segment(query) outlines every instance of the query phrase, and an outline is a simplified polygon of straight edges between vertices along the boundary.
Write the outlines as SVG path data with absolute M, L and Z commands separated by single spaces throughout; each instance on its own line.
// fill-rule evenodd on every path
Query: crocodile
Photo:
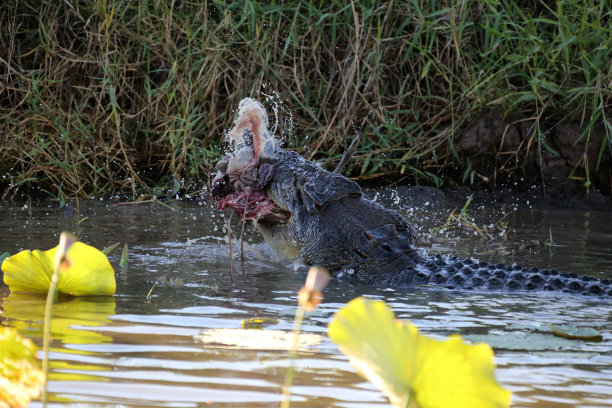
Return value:
M 268 129 L 267 114 L 262 105 L 254 99 L 246 98 L 240 102 L 236 123 L 226 136 L 233 149 L 216 164 L 217 173 L 212 181 L 211 192 L 218 209 L 234 211 L 245 221 L 250 221 L 278 255 L 301 264 L 322 266 L 338 277 L 365 284 L 388 287 L 423 285 L 436 285 L 452 289 L 547 291 L 561 291 L 602 296 L 612 296 L 612 284 L 609 280 L 546 269 L 531 268 L 518 265 L 492 264 L 472 259 L 461 259 L 454 256 L 428 255 L 413 243 L 413 228 L 401 214 L 368 198 L 357 183 L 336 172 L 329 172 L 295 152 L 282 149 Z

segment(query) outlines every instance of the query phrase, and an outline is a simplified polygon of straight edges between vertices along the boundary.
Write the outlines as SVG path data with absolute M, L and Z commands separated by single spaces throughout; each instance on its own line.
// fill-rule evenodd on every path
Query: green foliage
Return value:
M 127 266 L 128 262 L 128 256 L 129 250 L 128 245 L 129 244 L 125 243 L 123 248 L 121 257 L 119 262 L 119 266 L 122 268 L 124 268 Z
M 179 186 L 190 189 L 190 180 L 206 180 L 222 151 L 223 131 L 230 126 L 236 104 L 245 96 L 282 101 L 277 132 L 309 158 L 335 162 L 359 129 L 365 136 L 347 174 L 360 179 L 387 177 L 445 184 L 450 175 L 460 181 L 464 172 L 473 181 L 474 174 L 454 147 L 455 138 L 481 113 L 493 109 L 520 113 L 537 121 L 579 120 L 586 129 L 580 137 L 589 144 L 594 126 L 602 125 L 605 130 L 594 167 L 612 150 L 612 125 L 609 118 L 612 45 L 609 2 L 569 0 L 565 2 L 481 1 L 376 1 L 338 2 L 281 0 L 277 2 L 102 0 L 61 1 L 9 0 L 0 4 L 0 23 L 4 28 L 0 46 L 4 51 L 0 65 L 0 180 L 9 191 L 38 186 L 57 196 L 99 196 L 119 191 L 151 193 L 166 180 L 180 181 Z M 550 148 L 537 125 L 527 145 L 537 147 L 538 152 Z M 591 187 L 586 154 L 580 165 L 586 169 L 585 187 Z
M 473 199 L 473 193 L 466 201 L 466 202 L 462 208 L 458 213 L 455 208 L 450 213 L 444 225 L 432 228 L 432 232 L 435 233 L 452 229 L 462 229 L 471 230 L 477 233 L 481 238 L 494 239 L 494 235 L 505 238 L 508 231 L 509 220 L 507 218 L 510 213 L 507 213 L 494 223 L 487 226 L 478 226 L 475 222 L 472 216 L 470 216 L 467 210 Z
M 101 250 L 101 251 L 103 254 L 108 256 L 110 253 L 120 245 L 120 241 L 116 243 L 112 244 L 109 246 Z
M 552 228 L 549 228 L 549 237 L 545 242 L 545 246 L 550 247 L 556 246 L 556 245 L 553 239 L 552 234 Z

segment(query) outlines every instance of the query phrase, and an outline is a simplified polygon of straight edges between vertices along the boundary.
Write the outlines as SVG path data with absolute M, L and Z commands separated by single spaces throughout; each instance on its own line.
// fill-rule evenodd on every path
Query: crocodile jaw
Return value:
M 294 227 L 294 220 L 292 216 L 286 223 L 272 223 L 263 221 L 256 224 L 256 228 L 262 235 L 267 244 L 270 246 L 279 257 L 292 261 L 299 257 L 302 248 L 298 244 L 293 238 L 296 235 L 290 233 L 290 228 Z

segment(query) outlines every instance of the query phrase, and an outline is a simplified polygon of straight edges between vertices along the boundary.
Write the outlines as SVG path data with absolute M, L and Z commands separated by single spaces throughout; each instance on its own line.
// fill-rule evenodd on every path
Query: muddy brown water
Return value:
M 54 247 L 62 230 L 72 230 L 84 241 L 101 249 L 116 242 L 130 244 L 129 266 L 122 270 L 118 265 L 120 249 L 109 255 L 116 272 L 117 290 L 115 297 L 64 299 L 54 309 L 49 390 L 51 407 L 278 407 L 288 355 L 281 345 L 258 342 L 258 332 L 241 347 L 229 343 L 244 319 L 259 317 L 278 319 L 262 330 L 291 331 L 298 292 L 306 276 L 275 257 L 256 234 L 248 233 L 244 279 L 237 256 L 234 262 L 234 282 L 230 284 L 228 247 L 224 230 L 225 218 L 204 199 L 167 202 L 171 208 L 155 203 L 119 205 L 108 201 L 82 201 L 72 212 L 55 205 L 0 205 L 0 252 Z M 359 295 L 385 300 L 399 317 L 413 321 L 426 335 L 441 336 L 457 333 L 473 341 L 489 341 L 495 349 L 498 381 L 513 392 L 513 407 L 612 407 L 612 300 L 559 293 L 472 292 L 422 288 L 379 288 L 342 284 L 332 281 L 318 310 L 305 316 L 303 332 L 321 335 L 321 343 L 298 354 L 292 397 L 294 407 L 389 407 L 382 393 L 360 377 L 325 334 L 328 322 L 341 306 Z M 411 203 L 389 192 L 378 194 L 378 199 L 404 213 L 416 226 L 421 240 L 429 253 L 454 253 L 463 257 L 557 269 L 612 279 L 612 211 L 585 211 L 536 206 L 525 201 L 504 208 L 510 215 L 509 239 L 483 240 L 470 231 L 457 230 L 433 235 L 429 230 L 444 223 L 451 209 L 462 204 L 424 198 Z M 44 297 L 11 293 L 6 286 L 0 286 L 0 324 L 17 327 L 21 334 L 41 344 Z M 571 341 L 550 336 L 543 328 L 548 323 L 571 324 L 596 328 L 604 335 L 604 342 Z M 500 204 L 472 203 L 468 209 L 480 226 L 493 223 L 504 214 Z M 221 329 L 230 336 L 204 343 L 199 337 L 201 330 Z M 154 282 L 164 276 L 185 285 L 156 287 L 150 300 L 145 299 Z M 544 246 L 551 232 L 555 247 Z M 30 407 L 41 407 L 36 400 Z

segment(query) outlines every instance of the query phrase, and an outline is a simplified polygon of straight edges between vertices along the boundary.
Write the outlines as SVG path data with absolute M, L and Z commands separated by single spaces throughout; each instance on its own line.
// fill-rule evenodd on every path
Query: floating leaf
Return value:
M 70 263 L 68 269 L 61 271 L 58 283 L 58 289 L 60 292 L 77 296 L 90 295 L 111 295 L 115 293 L 116 285 L 113 268 L 105 255 L 95 248 L 80 242 L 75 242 L 68 251 L 66 256 Z
M 80 242 L 75 242 L 68 250 L 65 257 L 65 262 L 60 273 L 57 287 L 59 292 L 76 296 L 93 295 L 113 295 L 116 287 L 114 271 L 107 258 L 103 253 L 95 248 Z M 4 260 L 1 268 L 4 273 L 4 282 L 15 292 L 28 292 L 45 293 L 49 290 L 50 282 L 53 271 L 53 261 L 58 247 L 46 251 L 34 250 L 35 251 L 25 250 Z
M 583 328 L 577 329 L 571 326 L 564 325 L 560 325 L 548 324 L 548 326 L 552 331 L 554 335 L 565 338 L 569 339 L 573 339 L 599 342 L 603 340 L 603 336 L 596 330 L 592 328 Z
M 495 379 L 493 356 L 492 348 L 484 343 L 474 345 L 466 344 L 460 336 L 452 336 L 443 342 L 424 336 L 419 336 L 419 343 L 413 388 L 415 396 L 419 406 L 424 408 L 433 407 L 509 407 L 511 400 L 511 393 L 500 386 Z
M 13 291 L 45 293 L 48 291 L 53 268 L 53 260 L 58 247 L 46 251 L 34 250 L 35 251 L 25 250 L 7 258 L 3 262 L 1 268 L 4 273 L 4 281 Z
M 510 333 L 498 334 L 470 335 L 465 337 L 472 342 L 486 342 L 496 349 L 508 350 L 543 351 L 549 350 L 572 349 L 576 346 L 572 341 L 552 336 L 548 333 L 535 333 L 514 332 Z
M 463 342 L 460 336 L 454 336 L 442 342 L 419 334 L 417 328 L 411 324 L 396 321 L 393 313 L 384 302 L 357 298 L 339 311 L 329 325 L 329 336 L 349 358 L 358 371 L 384 391 L 395 407 L 419 407 L 423 408 L 452 407 L 506 407 L 510 405 L 511 394 L 496 382 L 494 374 L 493 352 L 487 344 L 470 345 Z
M 36 358 L 36 348 L 31 340 L 21 338 L 15 329 L 6 327 L 0 326 L 0 406 L 9 408 L 24 407 L 28 405 L 31 399 L 36 398 L 40 393 L 41 386 L 44 382 L 44 376 L 38 365 Z
M 261 329 L 265 326 L 278 324 L 279 320 L 280 319 L 270 318 L 254 317 L 256 318 L 251 318 L 242 320 L 241 324 L 243 328 L 248 329 Z
M 395 318 L 393 313 L 384 302 L 372 302 L 358 297 L 339 311 L 329 325 L 328 330 L 328 335 L 339 347 L 342 352 L 348 356 L 351 362 L 359 372 L 383 391 L 389 398 L 394 406 L 405 407 L 410 397 L 412 377 L 409 366 L 415 362 L 416 345 L 418 333 L 416 327 L 409 325 L 399 325 L 394 322 Z

